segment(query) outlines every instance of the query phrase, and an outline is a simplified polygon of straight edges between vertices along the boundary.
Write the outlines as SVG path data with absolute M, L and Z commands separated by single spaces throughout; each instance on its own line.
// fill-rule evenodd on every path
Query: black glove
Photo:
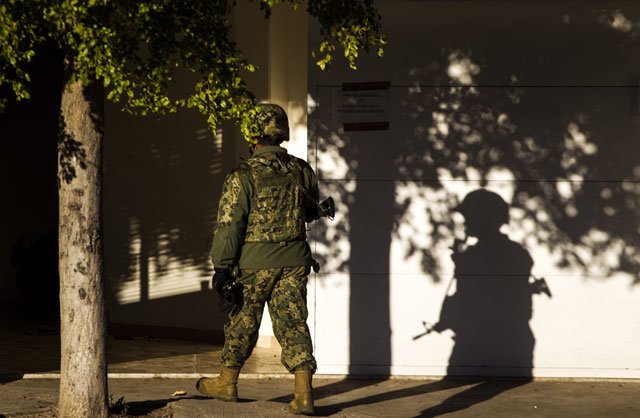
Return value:
M 215 270 L 212 280 L 213 287 L 220 301 L 220 308 L 221 312 L 226 313 L 230 311 L 233 316 L 236 313 L 241 309 L 243 301 L 243 288 L 241 284 L 236 282 L 235 278 L 229 269 L 223 268 L 215 269 Z
M 223 298 L 223 287 L 234 280 L 230 270 L 225 268 L 215 268 L 214 273 L 212 279 L 212 286 L 219 298 Z

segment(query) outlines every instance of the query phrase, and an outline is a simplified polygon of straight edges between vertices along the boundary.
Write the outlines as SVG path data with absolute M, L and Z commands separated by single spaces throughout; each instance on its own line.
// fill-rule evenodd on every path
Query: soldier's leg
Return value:
M 276 275 L 265 271 L 245 271 L 238 281 L 243 285 L 243 296 L 244 302 L 240 311 L 230 316 L 224 328 L 225 334 L 225 342 L 223 350 L 220 374 L 217 378 L 201 378 L 196 383 L 196 388 L 201 394 L 221 400 L 234 402 L 238 400 L 237 382 L 241 367 L 250 355 L 256 342 L 265 302 L 269 297 Z
M 282 348 L 282 364 L 295 375 L 293 400 L 289 404 L 289 412 L 298 415 L 314 415 L 314 405 L 312 393 L 312 377 L 317 367 L 313 354 L 312 342 L 307 324 L 306 287 L 309 267 L 294 267 L 292 268 L 284 268 L 282 276 L 276 282 L 269 303 L 269 309 L 272 320 L 274 332 Z
M 306 322 L 308 314 L 306 300 L 306 292 L 307 276 L 310 270 L 308 266 L 284 268 L 281 276 L 276 282 L 268 302 L 274 333 L 282 348 L 281 362 L 291 373 L 296 369 L 310 369 L 312 374 L 317 367 L 313 352 L 311 336 Z
M 243 287 L 243 306 L 235 315 L 230 315 L 228 320 L 224 327 L 225 341 L 222 354 L 222 365 L 227 367 L 240 368 L 251 354 L 258 338 L 258 333 L 265 304 L 269 297 L 280 269 L 263 269 L 259 270 L 243 270 L 239 281 Z

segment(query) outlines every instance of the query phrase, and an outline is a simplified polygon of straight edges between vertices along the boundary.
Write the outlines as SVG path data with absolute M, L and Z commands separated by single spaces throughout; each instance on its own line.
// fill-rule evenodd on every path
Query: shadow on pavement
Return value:
M 2 385 L 13 382 L 14 381 L 21 380 L 24 374 L 18 373 L 17 374 L 11 375 L 10 374 L 6 375 L 0 375 L 0 385 Z
M 473 386 L 446 399 L 439 404 L 422 411 L 418 416 L 423 418 L 440 416 L 449 413 L 466 409 L 476 404 L 487 401 L 502 393 L 530 383 L 532 379 L 523 379 L 521 380 L 509 381 L 487 380 Z
M 490 379 L 476 379 L 446 378 L 441 380 L 425 383 L 410 387 L 406 387 L 396 390 L 373 394 L 356 399 L 340 402 L 326 406 L 316 406 L 316 416 L 330 416 L 353 407 L 373 404 L 405 398 L 418 397 L 435 392 L 459 388 L 463 386 L 470 386 L 470 387 L 454 394 L 444 400 L 439 404 L 424 410 L 419 413 L 418 417 L 434 417 L 469 408 L 473 405 L 487 401 L 502 393 L 530 383 L 531 379 L 526 378 L 510 380 Z M 384 379 L 370 380 L 359 380 L 348 379 L 314 388 L 314 401 L 362 389 L 368 388 L 369 392 L 376 391 L 375 387 L 386 380 Z M 291 395 L 270 399 L 270 401 L 285 403 L 291 401 Z
M 167 407 L 170 403 L 185 399 L 199 399 L 204 397 L 196 396 L 191 396 L 189 397 L 174 397 L 170 398 L 127 402 L 123 396 L 109 405 L 109 416 L 113 418 L 120 418 L 136 416 L 172 417 L 172 411 Z

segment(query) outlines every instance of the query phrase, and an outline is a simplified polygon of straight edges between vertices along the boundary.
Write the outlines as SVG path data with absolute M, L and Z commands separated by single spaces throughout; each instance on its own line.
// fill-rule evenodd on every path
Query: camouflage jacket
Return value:
M 311 252 L 306 239 L 306 223 L 317 218 L 316 204 L 307 199 L 295 184 L 294 180 L 307 190 L 314 199 L 318 201 L 318 189 L 316 176 L 312 169 L 305 161 L 288 154 L 285 148 L 274 146 L 262 146 L 256 150 L 250 159 L 242 163 L 228 174 L 225 180 L 219 205 L 211 252 L 211 258 L 215 267 L 228 268 L 237 265 L 242 269 L 270 268 L 311 265 Z

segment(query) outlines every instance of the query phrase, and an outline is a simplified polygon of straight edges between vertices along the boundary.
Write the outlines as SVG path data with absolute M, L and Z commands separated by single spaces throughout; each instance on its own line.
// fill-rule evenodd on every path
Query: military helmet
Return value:
M 259 109 L 257 117 L 257 121 L 260 130 L 259 132 L 258 143 L 278 144 L 289 139 L 289 126 L 287 116 L 283 108 L 278 105 L 269 103 L 258 104 Z
M 459 212 L 466 218 L 475 215 L 484 217 L 487 219 L 493 219 L 501 225 L 509 222 L 509 206 L 500 195 L 483 188 L 471 192 L 466 195 L 463 200 L 455 209 Z

